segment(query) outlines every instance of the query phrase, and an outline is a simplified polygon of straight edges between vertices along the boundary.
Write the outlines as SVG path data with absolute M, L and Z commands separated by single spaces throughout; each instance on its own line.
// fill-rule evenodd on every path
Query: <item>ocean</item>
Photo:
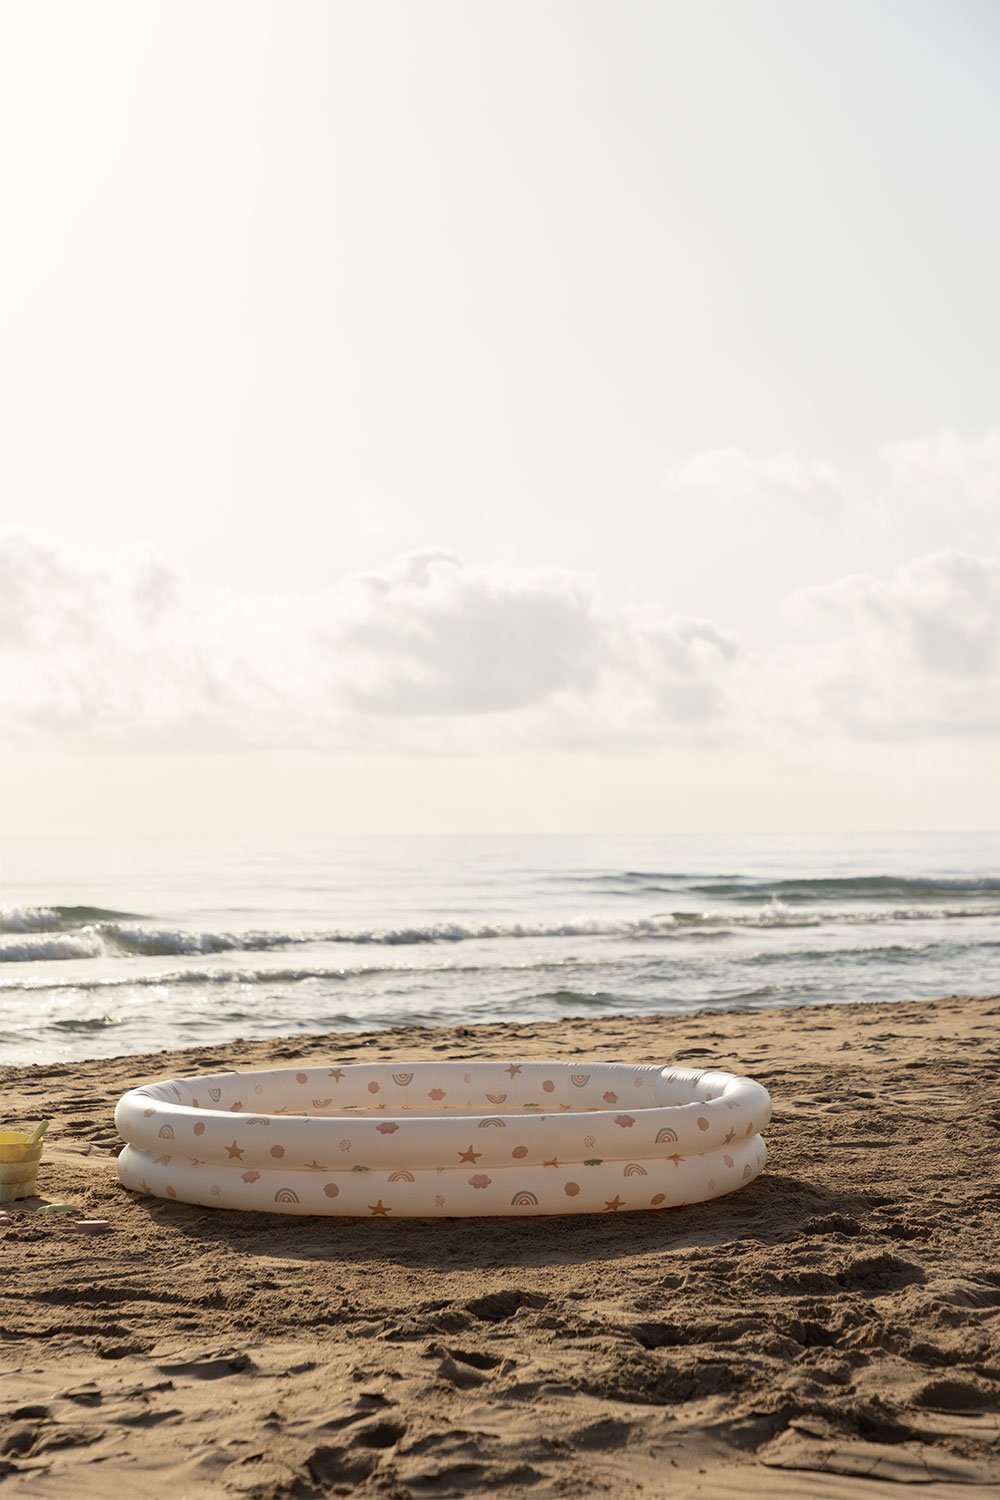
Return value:
M 17 1064 L 103 1056 L 252 1037 L 421 1023 L 459 1024 L 538 1018 L 910 999 L 1000 991 L 1000 834 L 873 836 L 517 835 L 320 840 L 0 839 L 0 1061 Z

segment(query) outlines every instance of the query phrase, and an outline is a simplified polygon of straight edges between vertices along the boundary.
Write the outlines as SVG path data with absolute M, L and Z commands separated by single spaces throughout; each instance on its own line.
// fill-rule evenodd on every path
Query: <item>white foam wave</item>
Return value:
M 0 963 L 36 962 L 50 960 L 91 959 L 103 956 L 106 950 L 98 932 L 84 930 L 76 933 L 43 933 L 36 935 L 26 934 L 18 938 L 8 937 L 0 941 Z
M 313 931 L 267 930 L 245 931 L 203 931 L 110 921 L 89 922 L 70 931 L 10 930 L 0 937 L 0 964 L 78 959 L 207 956 L 229 952 L 262 952 L 310 944 L 388 947 L 567 938 L 670 939 L 720 939 L 742 930 L 777 928 L 858 927 L 906 922 L 1000 917 L 1000 906 L 938 907 L 917 906 L 836 911 L 806 911 L 775 900 L 752 912 L 680 911 L 630 919 L 587 919 L 533 923 L 442 923 L 408 927 Z M 44 909 L 27 909 L 34 915 Z
M 59 925 L 59 916 L 56 910 L 46 907 L 0 907 L 0 933 L 16 934 L 37 931 L 49 931 Z

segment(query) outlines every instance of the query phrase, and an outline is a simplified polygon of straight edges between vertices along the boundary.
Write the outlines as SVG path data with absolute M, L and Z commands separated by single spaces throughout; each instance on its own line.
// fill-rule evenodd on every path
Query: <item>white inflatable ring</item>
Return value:
M 122 1096 L 114 1119 L 126 1144 L 118 1159 L 119 1178 L 126 1188 L 160 1197 L 227 1209 L 372 1217 L 523 1215 L 653 1209 L 694 1203 L 729 1193 L 751 1182 L 765 1166 L 767 1152 L 761 1133 L 770 1116 L 770 1098 L 761 1084 L 725 1073 L 634 1064 L 491 1061 L 345 1065 L 185 1078 L 140 1087 Z

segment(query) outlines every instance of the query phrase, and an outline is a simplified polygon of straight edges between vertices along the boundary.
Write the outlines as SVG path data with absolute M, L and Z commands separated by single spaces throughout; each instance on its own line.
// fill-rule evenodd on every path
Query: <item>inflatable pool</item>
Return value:
M 770 1098 L 761 1084 L 725 1073 L 634 1064 L 493 1061 L 343 1065 L 184 1078 L 142 1086 L 122 1096 L 114 1119 L 126 1144 L 118 1159 L 119 1180 L 129 1190 L 205 1206 L 295 1214 L 388 1217 L 532 1215 L 658 1209 L 712 1199 L 746 1186 L 762 1171 L 768 1154 L 761 1133 L 770 1116 Z

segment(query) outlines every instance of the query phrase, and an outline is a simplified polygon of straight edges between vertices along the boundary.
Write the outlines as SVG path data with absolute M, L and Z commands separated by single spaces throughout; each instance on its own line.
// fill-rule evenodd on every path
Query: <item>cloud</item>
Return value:
M 329 649 L 331 669 L 342 678 L 344 695 L 360 710 L 393 715 L 464 714 L 522 709 L 562 692 L 587 694 L 609 658 L 608 624 L 598 616 L 595 600 L 580 579 L 556 570 L 475 569 L 445 552 L 425 551 L 411 554 L 325 598 L 330 618 L 319 629 Z
M 67 556 L 49 544 L 17 536 L 0 542 L 0 711 L 8 740 L 70 739 L 81 743 L 188 748 L 300 745 L 471 751 L 504 743 L 591 747 L 633 737 L 696 736 L 726 717 L 726 677 L 739 652 L 734 640 L 706 622 L 675 617 L 662 610 L 608 611 L 586 580 L 556 569 L 469 566 L 448 553 L 424 550 L 302 598 L 259 599 L 196 589 L 159 558 L 129 554 L 106 564 Z
M 806 460 L 790 450 L 767 458 L 755 458 L 741 448 L 730 447 L 697 453 L 668 470 L 667 487 L 678 491 L 740 502 L 774 499 L 793 505 L 814 516 L 826 519 L 835 518 L 859 504 L 847 491 L 832 466 L 823 460 Z
M 778 501 L 825 521 L 853 514 L 884 524 L 889 514 L 884 501 L 855 493 L 843 482 L 834 467 L 823 459 L 804 459 L 792 450 L 759 459 L 737 446 L 695 453 L 667 471 L 667 487 L 678 493 L 749 505 Z M 896 497 L 896 509 L 916 504 L 937 507 L 959 507 L 988 514 L 1000 514 L 1000 428 L 994 428 L 977 438 L 964 438 L 948 428 L 931 438 L 885 445 L 878 455 Z
M 610 609 L 587 580 L 561 569 L 469 565 L 447 552 L 423 550 L 302 597 L 258 597 L 199 589 L 158 557 L 132 553 L 105 560 L 80 558 L 33 538 L 0 538 L 0 720 L 5 744 L 152 749 L 323 748 L 424 755 L 581 750 L 613 755 L 672 746 L 772 745 L 830 733 L 865 740 L 953 738 L 1000 733 L 1000 560 L 947 550 L 913 560 L 886 578 L 857 574 L 799 591 L 788 603 L 789 633 L 778 647 L 755 655 L 712 621 L 675 615 L 658 605 Z
M 802 590 L 791 599 L 791 613 L 798 623 L 816 629 L 819 638 L 784 655 L 784 666 L 801 691 L 799 707 L 819 722 L 832 722 L 850 733 L 864 737 L 887 738 L 988 734 L 1000 730 L 1000 561 L 948 550 L 914 559 L 885 580 L 866 575 L 847 576 L 830 585 Z
M 1000 513 L 1000 428 L 994 428 L 978 439 L 964 439 L 952 430 L 944 430 L 932 439 L 896 443 L 883 448 L 881 456 L 893 483 L 902 496 L 935 506 L 959 505 L 987 512 Z

